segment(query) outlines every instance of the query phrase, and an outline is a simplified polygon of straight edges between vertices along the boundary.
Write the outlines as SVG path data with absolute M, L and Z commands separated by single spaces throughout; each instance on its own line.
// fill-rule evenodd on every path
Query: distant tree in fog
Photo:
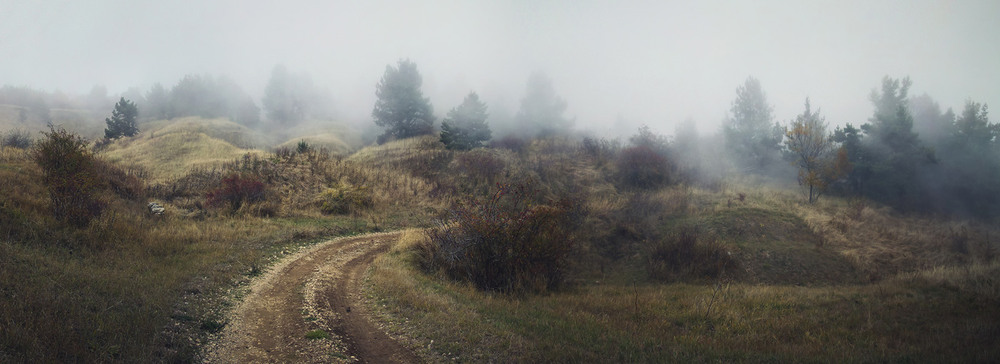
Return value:
M 375 124 L 386 130 L 379 138 L 379 142 L 383 142 L 392 139 L 399 139 L 432 133 L 435 119 L 429 99 L 424 97 L 421 90 L 422 80 L 415 63 L 407 59 L 398 61 L 397 67 L 387 65 L 384 75 L 376 86 L 376 92 L 377 100 L 372 112 Z
M 138 129 L 136 123 L 138 116 L 138 109 L 135 103 L 122 97 L 115 107 L 110 118 L 106 118 L 105 138 L 110 139 L 118 138 L 124 136 L 129 137 L 134 136 L 138 133 Z
M 161 83 L 155 83 L 145 95 L 146 103 L 144 107 L 144 112 L 151 120 L 160 120 L 170 118 L 170 95 Z
M 488 115 L 486 111 L 487 107 L 479 98 L 475 92 L 471 92 L 459 106 L 450 110 L 442 122 L 441 140 L 448 149 L 467 150 L 482 146 L 487 141 L 491 140 L 491 131 L 486 121 Z
M 566 101 L 556 95 L 551 79 L 543 73 L 535 72 L 529 77 L 525 96 L 521 101 L 520 109 L 516 117 L 517 122 L 527 131 L 535 131 L 539 136 L 546 137 L 556 135 L 562 135 L 568 133 L 574 122 L 563 115 L 567 107 Z
M 955 118 L 954 112 L 950 107 L 943 113 L 938 103 L 925 93 L 919 96 L 915 97 L 909 99 L 908 104 L 914 122 L 913 131 L 918 134 L 921 140 L 936 149 L 943 147 L 943 145 L 953 133 Z
M 737 97 L 732 103 L 729 116 L 724 124 L 723 131 L 726 142 L 726 146 L 733 160 L 741 170 L 748 172 L 760 172 L 768 165 L 778 160 L 780 156 L 780 143 L 783 137 L 783 129 L 773 121 L 772 109 L 757 79 L 750 77 L 736 89 Z
M 815 202 L 831 183 L 846 175 L 850 168 L 846 150 L 836 148 L 834 142 L 827 134 L 827 126 L 825 120 L 818 111 L 812 112 L 808 97 L 805 102 L 805 110 L 791 124 L 785 135 L 785 146 L 791 154 L 798 169 L 798 182 L 806 191 L 809 203 Z
M 195 75 L 187 75 L 178 82 L 170 91 L 169 98 L 168 117 L 199 116 L 205 118 L 220 118 L 224 117 L 239 122 L 256 120 L 256 118 L 245 117 L 246 103 L 250 98 L 239 85 L 229 78 Z M 149 92 L 160 92 L 155 88 Z
M 234 121 L 245 126 L 254 127 L 260 123 L 260 109 L 251 97 L 247 96 L 243 101 L 239 103 L 234 113 Z
M 954 121 L 954 132 L 949 142 L 940 149 L 941 171 L 935 175 L 942 180 L 943 188 L 948 194 L 945 207 L 955 212 L 961 212 L 982 217 L 991 217 L 1000 216 L 1000 124 L 989 123 L 987 106 L 970 100 L 966 104 L 959 118 Z
M 287 125 L 300 123 L 305 117 L 307 105 L 307 92 L 303 84 L 305 80 L 296 79 L 283 65 L 276 65 L 272 71 L 271 77 L 266 86 L 265 93 L 262 103 L 267 118 L 272 121 Z
M 884 77 L 881 92 L 873 91 L 870 98 L 875 108 L 874 114 L 868 123 L 861 126 L 865 136 L 862 146 L 868 158 L 864 166 L 871 174 L 866 183 L 865 193 L 868 197 L 888 203 L 905 210 L 918 207 L 925 202 L 923 187 L 916 177 L 923 166 L 935 162 L 934 152 L 923 145 L 913 130 L 913 118 L 909 111 L 907 93 L 911 83 L 908 77 L 901 80 Z

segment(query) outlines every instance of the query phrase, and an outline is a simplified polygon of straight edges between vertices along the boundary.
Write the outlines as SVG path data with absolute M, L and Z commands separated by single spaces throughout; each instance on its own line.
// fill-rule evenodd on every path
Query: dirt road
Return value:
M 411 363 L 420 361 L 412 352 L 397 343 L 372 324 L 361 301 L 360 282 L 365 270 L 377 255 L 388 250 L 399 237 L 399 233 L 384 233 L 337 239 L 322 243 L 284 259 L 251 284 L 250 292 L 232 312 L 220 338 L 206 347 L 206 363 L 264 363 L 285 362 L 308 363 L 316 362 Z

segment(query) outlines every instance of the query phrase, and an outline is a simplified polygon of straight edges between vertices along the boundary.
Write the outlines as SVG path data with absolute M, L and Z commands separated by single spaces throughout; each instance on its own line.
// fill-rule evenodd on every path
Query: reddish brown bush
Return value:
M 266 196 L 266 186 L 258 178 L 234 173 L 222 179 L 220 187 L 213 191 L 208 193 L 206 197 L 206 201 L 209 206 L 218 207 L 218 206 L 227 205 L 234 211 L 238 210 L 243 204 L 263 201 Z
M 436 247 L 433 251 L 433 262 L 423 266 L 442 269 L 454 279 L 468 280 L 483 290 L 511 293 L 543 291 L 556 288 L 563 282 L 568 257 L 572 247 L 571 233 L 575 222 L 571 201 L 566 200 L 544 204 L 535 204 L 534 192 L 524 185 L 510 185 L 498 184 L 498 190 L 490 199 L 482 203 L 472 201 L 453 210 L 454 222 L 450 224 L 443 223 L 429 233 Z

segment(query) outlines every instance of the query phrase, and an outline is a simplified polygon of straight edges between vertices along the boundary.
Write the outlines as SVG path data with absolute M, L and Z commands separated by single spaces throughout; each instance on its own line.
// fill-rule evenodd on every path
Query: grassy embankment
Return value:
M 421 271 L 419 262 L 429 238 L 419 230 L 410 231 L 390 253 L 378 259 L 368 277 L 371 305 L 410 346 L 434 360 L 517 362 L 811 361 L 997 361 L 1000 351 L 995 345 L 1000 336 L 1000 264 L 995 260 L 997 227 L 977 223 L 898 215 L 883 207 L 831 197 L 809 206 L 793 191 L 778 191 L 744 182 L 725 184 L 717 191 L 681 186 L 642 192 L 609 189 L 600 177 L 591 177 L 579 195 L 589 214 L 577 243 L 573 283 L 566 289 L 536 296 L 510 297 L 476 291 L 470 284 L 448 281 L 440 273 Z M 734 258 L 721 278 L 657 274 L 661 265 L 649 254 L 678 230 L 694 231 L 702 245 L 712 242 Z M 537 143 L 520 155 L 497 151 L 504 173 L 531 171 L 555 155 L 538 153 Z M 607 173 L 600 164 L 567 164 L 563 172 L 577 180 Z M 653 217 L 639 223 L 625 223 L 636 216 Z

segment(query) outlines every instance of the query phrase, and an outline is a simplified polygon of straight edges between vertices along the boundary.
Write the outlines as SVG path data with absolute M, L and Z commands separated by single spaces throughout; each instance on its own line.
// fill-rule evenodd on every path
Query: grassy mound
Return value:
M 816 233 L 799 217 L 791 213 L 750 207 L 723 210 L 705 217 L 703 223 L 707 231 L 718 240 L 728 242 L 736 248 L 734 253 L 744 269 L 740 272 L 734 272 L 736 278 L 744 282 L 770 284 L 844 284 L 857 283 L 859 279 L 854 266 L 848 259 L 831 248 L 823 246 L 824 238 Z
M 137 137 L 120 139 L 111 143 L 99 155 L 108 161 L 123 165 L 136 165 L 145 169 L 149 174 L 149 182 L 162 182 L 178 178 L 195 168 L 207 168 L 231 161 L 248 153 L 261 153 L 250 149 L 239 148 L 232 143 L 242 140 L 247 135 L 242 126 L 225 120 L 211 120 L 207 121 L 197 118 L 186 118 L 163 124 L 153 124 L 151 130 L 143 130 Z

